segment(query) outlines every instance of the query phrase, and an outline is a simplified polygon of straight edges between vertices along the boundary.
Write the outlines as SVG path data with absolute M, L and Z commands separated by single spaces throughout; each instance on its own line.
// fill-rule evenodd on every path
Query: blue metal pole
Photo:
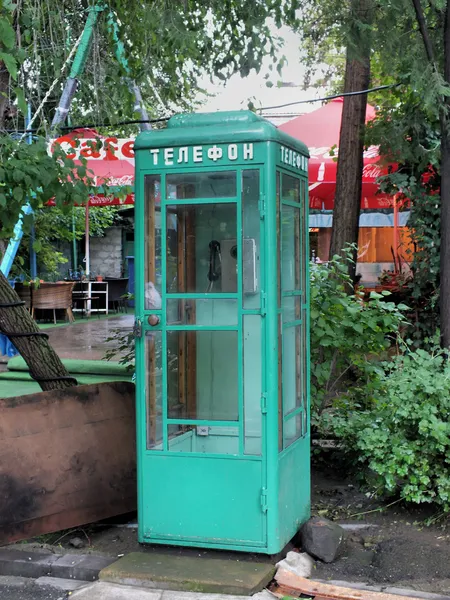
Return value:
M 30 238 L 29 254 L 30 262 L 30 274 L 32 279 L 35 279 L 37 275 L 37 258 L 36 253 L 33 246 L 35 239 L 35 233 L 34 216 L 33 218 L 33 222 L 31 227 Z M 28 104 L 27 117 L 25 122 L 27 126 L 24 128 L 28 129 L 29 124 L 31 121 L 32 116 L 31 111 L 31 106 L 32 105 Z M 27 143 L 30 144 L 32 143 L 32 135 L 30 131 L 27 136 Z
M 8 276 L 20 245 L 21 240 L 23 236 L 23 216 L 32 213 L 32 208 L 28 202 L 22 209 L 22 213 L 14 228 L 13 235 L 10 241 L 0 264 L 0 270 L 7 278 Z M 26 129 L 31 119 L 31 107 L 29 104 L 26 121 Z M 30 132 L 27 136 L 27 143 L 32 143 L 32 136 Z M 31 249 L 30 252 L 30 270 L 32 270 L 31 259 Z M 34 251 L 33 252 L 35 262 L 36 258 Z

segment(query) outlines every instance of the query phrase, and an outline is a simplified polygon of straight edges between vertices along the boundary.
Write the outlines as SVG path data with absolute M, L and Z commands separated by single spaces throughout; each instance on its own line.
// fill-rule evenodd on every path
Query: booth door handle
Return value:
M 150 315 L 148 318 L 148 324 L 153 327 L 157 326 L 160 322 L 160 320 L 159 316 L 155 315 Z

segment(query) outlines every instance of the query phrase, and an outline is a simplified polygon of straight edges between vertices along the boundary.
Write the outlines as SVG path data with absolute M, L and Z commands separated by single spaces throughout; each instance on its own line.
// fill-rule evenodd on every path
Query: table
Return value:
M 86 300 L 85 307 L 88 314 L 91 312 L 104 312 L 107 316 L 108 312 L 108 306 L 109 302 L 108 295 L 108 281 L 92 281 L 87 281 L 76 282 L 73 292 L 73 297 L 74 301 Z M 91 303 L 92 298 L 99 298 L 96 309 L 92 310 Z M 74 308 L 73 310 L 77 312 L 83 312 L 83 308 Z

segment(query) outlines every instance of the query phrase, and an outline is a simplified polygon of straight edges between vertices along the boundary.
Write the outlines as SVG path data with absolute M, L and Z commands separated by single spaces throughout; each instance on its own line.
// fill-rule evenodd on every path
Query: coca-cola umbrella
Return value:
M 300 140 L 308 146 L 311 157 L 309 163 L 308 175 L 309 179 L 309 200 L 311 209 L 332 210 L 334 206 L 334 198 L 336 186 L 337 160 L 340 130 L 342 117 L 343 98 L 337 98 L 318 109 L 295 118 L 281 125 L 279 129 Z M 364 153 L 364 161 L 362 185 L 361 204 L 361 209 L 384 209 L 393 207 L 392 197 L 386 194 L 378 194 L 377 178 L 388 173 L 388 167 L 380 165 L 380 158 L 377 146 L 370 146 Z M 366 123 L 375 117 L 375 109 L 367 104 L 366 117 Z
M 87 161 L 88 174 L 98 189 L 98 193 L 90 195 L 86 204 L 85 257 L 85 271 L 88 276 L 90 272 L 89 229 L 89 206 L 98 206 L 127 205 L 134 204 L 134 194 L 130 193 L 121 198 L 117 193 L 117 189 L 134 185 L 134 160 L 133 139 L 121 139 L 114 137 L 101 137 L 95 130 L 87 129 L 77 129 L 66 135 L 51 141 L 49 151 L 54 152 L 56 144 L 60 146 L 77 165 L 81 165 L 81 157 Z

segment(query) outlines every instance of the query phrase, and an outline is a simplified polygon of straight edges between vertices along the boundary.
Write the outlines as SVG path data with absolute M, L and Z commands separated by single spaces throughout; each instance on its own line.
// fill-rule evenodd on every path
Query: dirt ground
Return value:
M 339 557 L 334 563 L 326 565 L 317 561 L 313 575 L 313 579 L 359 582 L 450 594 L 450 521 L 441 519 L 434 522 L 439 513 L 435 507 L 417 508 L 407 507 L 398 502 L 389 506 L 370 498 L 349 481 L 338 479 L 335 473 L 315 470 L 313 474 L 312 501 L 312 514 L 323 516 L 341 524 L 358 525 L 359 529 L 346 531 L 346 539 Z M 16 547 L 31 549 L 46 549 L 54 553 L 67 552 L 100 553 L 118 557 L 132 551 L 190 553 L 199 556 L 213 553 L 195 549 L 187 549 L 141 546 L 137 541 L 137 533 L 133 525 L 136 521 L 136 515 L 128 515 L 121 519 L 113 519 L 114 523 L 99 523 L 90 525 L 75 531 L 54 533 L 25 543 L 18 543 Z M 247 555 L 220 552 L 221 557 L 228 554 L 235 560 L 271 560 L 257 555 Z M 82 539 L 83 547 L 76 549 L 69 543 L 75 537 Z

